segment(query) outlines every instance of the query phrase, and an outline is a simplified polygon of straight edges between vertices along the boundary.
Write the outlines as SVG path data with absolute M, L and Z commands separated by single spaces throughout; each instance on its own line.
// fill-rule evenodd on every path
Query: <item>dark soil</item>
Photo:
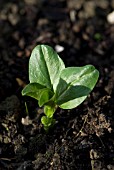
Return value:
M 114 0 L 86 0 L 28 0 L 14 0 L 10 1 L 6 0 L 1 0 L 0 3 L 0 170 L 86 170 L 114 170 L 114 25 L 107 22 L 107 15 L 114 10 Z M 74 109 L 70 110 L 66 110 L 58 109 L 54 116 L 56 120 L 56 125 L 52 128 L 48 134 L 44 132 L 40 119 L 43 114 L 43 109 L 39 108 L 36 101 L 28 97 L 21 97 L 21 91 L 25 85 L 29 83 L 28 78 L 28 63 L 31 51 L 38 44 L 47 44 L 56 49 L 58 53 L 63 60 L 66 66 L 82 66 L 88 64 L 92 64 L 100 71 L 100 77 L 98 82 L 92 93 L 88 97 L 81 105 Z M 28 108 L 28 115 L 25 106 L 25 101 Z

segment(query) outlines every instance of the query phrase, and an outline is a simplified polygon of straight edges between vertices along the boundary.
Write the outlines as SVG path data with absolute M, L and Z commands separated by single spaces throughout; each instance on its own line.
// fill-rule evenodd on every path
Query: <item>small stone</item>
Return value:
M 23 51 L 18 51 L 17 54 L 18 57 L 22 57 L 23 53 Z
M 30 119 L 27 115 L 26 117 L 21 119 L 21 123 L 24 125 L 27 125 L 32 124 L 32 120 L 30 120 Z
M 76 18 L 76 11 L 75 10 L 71 10 L 70 13 L 70 18 L 72 22 L 75 22 Z
M 109 170 L 113 170 L 114 169 L 114 165 L 109 164 L 108 166 L 107 164 L 107 169 Z
M 25 45 L 25 41 L 22 37 L 19 41 L 19 45 L 21 49 L 22 48 L 23 49 Z
M 18 23 L 19 19 L 18 15 L 17 15 L 10 13 L 8 16 L 9 21 L 12 25 L 16 25 Z
M 92 160 L 100 158 L 99 157 L 99 156 L 96 150 L 95 149 L 91 149 L 90 152 L 90 157 Z
M 26 83 L 22 80 L 20 78 L 16 78 L 16 80 L 19 86 L 24 88 L 26 85 Z
M 25 53 L 26 57 L 29 57 L 31 53 L 32 52 L 28 49 L 25 49 Z
M 57 52 L 58 53 L 64 51 L 64 47 L 59 45 L 57 45 L 56 44 L 55 49 Z
M 110 24 L 114 24 L 114 11 L 110 13 L 107 15 L 107 20 Z

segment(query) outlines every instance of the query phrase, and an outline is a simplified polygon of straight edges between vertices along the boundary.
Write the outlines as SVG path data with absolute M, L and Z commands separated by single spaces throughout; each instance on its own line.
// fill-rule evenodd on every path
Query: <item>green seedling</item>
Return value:
M 94 38 L 97 42 L 98 41 L 102 40 L 102 35 L 99 33 L 95 33 Z
M 33 49 L 29 62 L 29 79 L 30 83 L 22 90 L 22 96 L 26 95 L 34 98 L 39 101 L 38 102 L 39 107 L 45 106 L 44 107 L 44 111 L 45 117 L 44 115 L 41 119 L 42 124 L 44 125 L 44 129 L 47 130 L 55 124 L 54 114 L 57 108 L 59 107 L 63 109 L 71 109 L 76 107 L 82 103 L 93 89 L 98 79 L 99 75 L 99 73 L 97 69 L 92 65 L 88 65 L 80 67 L 69 67 L 65 68 L 64 62 L 62 60 L 58 55 L 50 46 L 44 45 L 38 45 Z

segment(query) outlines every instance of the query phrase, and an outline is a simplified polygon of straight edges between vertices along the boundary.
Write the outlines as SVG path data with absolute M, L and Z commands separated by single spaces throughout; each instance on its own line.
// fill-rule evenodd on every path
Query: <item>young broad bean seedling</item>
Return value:
M 50 46 L 44 45 L 38 45 L 33 49 L 29 62 L 29 79 L 30 83 L 22 90 L 22 96 L 26 95 L 34 98 L 39 101 L 38 102 L 39 107 L 45 106 L 44 107 L 44 111 L 45 117 L 44 115 L 41 119 L 42 124 L 44 125 L 44 129 L 47 130 L 55 123 L 55 120 L 53 116 L 57 108 L 59 107 L 63 109 L 71 109 L 76 107 L 82 103 L 93 89 L 97 81 L 99 76 L 99 72 L 98 71 L 94 66 L 90 65 L 88 65 L 80 67 L 69 67 L 65 68 L 64 62 L 62 60 L 58 55 Z

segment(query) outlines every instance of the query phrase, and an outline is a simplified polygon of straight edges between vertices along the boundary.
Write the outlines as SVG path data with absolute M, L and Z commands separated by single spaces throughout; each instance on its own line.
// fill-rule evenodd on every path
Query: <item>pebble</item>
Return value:
M 58 53 L 64 51 L 64 47 L 59 45 L 57 45 L 56 44 L 55 49 L 57 52 Z
M 114 11 L 110 13 L 107 15 L 107 20 L 110 24 L 114 24 Z

